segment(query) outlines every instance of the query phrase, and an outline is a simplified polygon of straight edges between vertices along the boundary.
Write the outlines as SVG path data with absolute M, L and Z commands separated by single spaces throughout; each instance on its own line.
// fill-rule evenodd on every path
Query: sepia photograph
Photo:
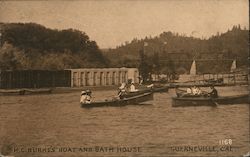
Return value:
M 0 0 L 0 157 L 250 157 L 250 103 L 249 84 L 250 76 L 249 37 L 249 0 L 72 0 Z

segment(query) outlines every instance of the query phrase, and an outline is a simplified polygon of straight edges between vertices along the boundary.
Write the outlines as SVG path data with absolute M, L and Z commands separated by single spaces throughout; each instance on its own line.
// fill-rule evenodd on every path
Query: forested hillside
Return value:
M 218 68 L 223 67 L 224 62 L 219 60 L 226 59 L 237 59 L 237 65 L 241 67 L 247 66 L 247 60 L 249 49 L 249 32 L 246 28 L 242 29 L 239 25 L 232 28 L 224 33 L 218 33 L 214 35 L 207 39 L 203 39 L 197 38 L 192 37 L 181 34 L 169 32 L 162 32 L 159 36 L 153 37 L 147 37 L 143 39 L 134 39 L 130 42 L 126 42 L 123 44 L 113 49 L 106 50 L 103 54 L 112 61 L 112 66 L 139 66 L 140 55 L 139 51 L 144 51 L 144 53 L 148 58 L 148 63 L 153 67 L 155 63 L 153 62 L 153 58 L 158 57 L 160 61 L 159 69 L 164 72 L 171 71 L 179 69 L 181 71 L 188 71 L 193 59 L 199 59 L 204 61 L 203 65 L 202 70 L 207 71 L 212 69 L 207 69 L 204 65 L 210 62 L 205 63 L 205 59 L 218 59 L 216 67 L 213 72 L 222 71 Z
M 92 67 L 103 67 L 107 66 L 107 62 L 105 58 L 104 58 L 95 41 L 91 41 L 86 33 L 76 30 L 71 29 L 63 30 L 57 30 L 49 29 L 41 25 L 36 24 L 32 23 L 13 23 L 9 24 L 1 24 L 1 38 L 0 61 L 0 69 L 64 69 L 69 68 Z
M 209 72 L 218 72 L 223 71 L 228 68 L 232 59 L 237 59 L 237 66 L 242 67 L 247 67 L 247 61 L 249 49 L 249 32 L 246 28 L 242 29 L 239 25 L 235 26 L 224 33 L 219 33 L 207 39 L 202 39 L 171 32 L 164 32 L 155 37 L 146 37 L 143 39 L 134 39 L 119 46 L 114 49 L 109 49 L 102 52 L 98 47 L 96 42 L 90 40 L 87 34 L 78 30 L 71 29 L 63 30 L 50 29 L 34 23 L 15 23 L 5 24 L 0 24 L 1 32 L 0 63 L 0 70 L 11 69 L 57 69 L 101 67 L 145 67 L 152 73 L 184 73 L 188 72 L 193 59 L 200 60 L 204 62 L 197 62 L 198 68 L 202 73 Z M 214 67 L 210 67 L 211 59 L 213 59 Z M 144 65 L 140 64 L 143 58 Z

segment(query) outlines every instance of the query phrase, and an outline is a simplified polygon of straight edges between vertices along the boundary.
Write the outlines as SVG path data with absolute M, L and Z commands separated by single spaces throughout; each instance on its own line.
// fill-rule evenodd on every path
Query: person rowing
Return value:
M 211 92 L 208 93 L 208 95 L 212 98 L 218 98 L 218 91 L 216 90 L 214 86 L 210 86 Z
M 118 97 L 121 99 L 123 99 L 123 96 L 127 93 L 126 90 L 126 83 L 122 83 L 120 87 L 119 86 Z

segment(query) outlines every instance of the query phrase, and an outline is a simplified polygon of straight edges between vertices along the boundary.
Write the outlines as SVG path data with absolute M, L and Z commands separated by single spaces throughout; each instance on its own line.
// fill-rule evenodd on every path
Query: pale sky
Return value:
M 65 0 L 41 1 L 15 1 L 0 1 L 0 22 L 34 22 L 50 28 L 64 29 L 73 28 L 87 33 L 91 40 L 95 40 L 100 48 L 113 48 L 126 41 L 130 41 L 134 38 L 140 39 L 150 35 L 153 37 L 159 35 L 160 33 L 169 31 L 183 33 L 189 36 L 191 35 L 197 37 L 208 37 L 217 33 L 218 32 L 225 32 L 234 25 L 240 24 L 243 27 L 249 28 L 249 15 L 248 17 L 249 7 L 248 0 L 91 0 L 81 0 L 69 1 Z

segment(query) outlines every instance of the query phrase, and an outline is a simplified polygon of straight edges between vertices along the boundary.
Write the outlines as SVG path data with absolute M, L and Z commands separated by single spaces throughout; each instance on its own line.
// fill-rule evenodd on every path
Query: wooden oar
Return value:
M 213 103 L 217 106 L 219 106 L 218 102 L 216 102 L 211 96 L 210 98 L 212 99 L 210 99 L 212 102 Z M 202 91 L 202 93 L 207 94 L 209 97 L 209 93 L 205 91 Z
M 219 106 L 218 102 L 216 102 L 212 97 L 211 100 L 216 106 Z

